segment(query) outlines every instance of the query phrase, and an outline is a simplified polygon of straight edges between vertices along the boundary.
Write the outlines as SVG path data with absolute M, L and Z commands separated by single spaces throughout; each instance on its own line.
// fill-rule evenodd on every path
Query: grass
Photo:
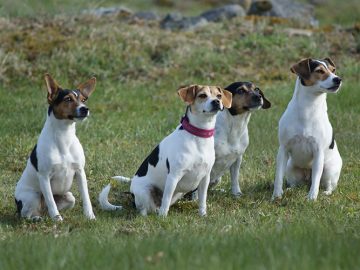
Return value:
M 115 18 L 100 19 L 59 15 L 55 19 L 39 18 L 14 18 L 0 19 L 0 115 L 1 119 L 0 138 L 0 269 L 27 269 L 33 267 L 40 269 L 99 269 L 194 269 L 355 269 L 360 262 L 357 252 L 360 247 L 360 189 L 358 184 L 360 157 L 359 97 L 360 65 L 358 27 L 339 28 L 325 27 L 315 31 L 312 37 L 300 36 L 289 37 L 285 30 L 289 27 L 297 27 L 295 22 L 250 17 L 207 26 L 195 32 L 170 32 L 159 30 L 156 25 L 146 26 L 122 22 Z M 96 196 L 113 175 L 132 175 L 147 154 L 161 139 L 175 128 L 185 108 L 176 94 L 177 86 L 188 83 L 213 84 L 225 86 L 236 80 L 251 80 L 257 83 L 274 106 L 270 110 L 254 113 L 250 122 L 250 145 L 245 155 L 241 171 L 241 181 L 244 197 L 234 201 L 229 192 L 229 180 L 227 175 L 221 186 L 226 192 L 210 191 L 208 201 L 208 215 L 205 219 L 197 216 L 197 202 L 179 202 L 170 209 L 169 218 L 161 219 L 156 216 L 140 217 L 130 205 L 130 199 L 121 193 L 129 188 L 125 185 L 112 189 L 111 201 L 125 205 L 125 211 L 113 213 L 102 212 L 98 207 Z M 47 219 L 41 223 L 35 224 L 16 218 L 13 197 L 14 189 L 45 120 L 47 105 L 42 75 L 48 71 L 63 85 L 69 87 L 74 86 L 94 74 L 98 77 L 98 87 L 89 101 L 91 118 L 78 126 L 78 134 L 86 153 L 89 190 L 97 218 L 95 222 L 86 221 L 82 214 L 81 202 L 75 184 L 74 193 L 78 201 L 74 209 L 63 213 L 64 222 L 58 225 Z M 320 57 L 331 56 L 337 65 L 339 75 L 345 80 L 340 94 L 328 96 L 329 114 L 344 165 L 338 189 L 331 197 L 320 196 L 316 203 L 306 201 L 307 187 L 287 191 L 283 199 L 274 203 L 270 201 L 277 148 L 277 122 L 291 97 L 295 78 L 289 71 L 290 64 L 306 56 Z

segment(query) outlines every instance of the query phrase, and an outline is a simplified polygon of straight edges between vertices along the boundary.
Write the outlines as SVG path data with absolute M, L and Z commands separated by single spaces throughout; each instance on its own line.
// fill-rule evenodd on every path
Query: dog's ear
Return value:
M 326 62 L 331 72 L 335 73 L 336 69 L 336 67 L 334 63 L 330 57 L 327 57 L 322 60 L 325 62 Z
M 56 81 L 52 78 L 50 74 L 46 73 L 44 77 L 46 83 L 48 95 L 47 94 L 48 103 L 51 104 L 56 97 L 58 93 L 58 92 L 61 88 Z
M 309 79 L 311 71 L 310 68 L 310 63 L 312 59 L 310 58 L 306 58 L 295 64 L 290 68 L 291 72 L 295 73 L 296 74 L 301 78 L 305 79 Z
M 96 83 L 96 79 L 97 78 L 93 77 L 87 81 L 86 82 L 79 85 L 78 86 L 77 88 L 81 93 L 84 97 L 88 98 L 92 93 L 95 89 Z
M 183 101 L 189 104 L 193 104 L 195 100 L 197 90 L 199 89 L 199 85 L 190 85 L 188 86 L 181 86 L 178 90 L 178 94 Z
M 259 88 L 259 92 L 263 99 L 263 103 L 262 108 L 265 109 L 269 109 L 271 106 L 271 102 L 267 99 L 266 99 L 264 94 Z
M 226 108 L 230 108 L 232 105 L 232 93 L 230 91 L 223 89 L 222 89 L 219 87 L 218 87 L 221 92 L 223 93 L 222 98 L 222 102 L 224 107 Z

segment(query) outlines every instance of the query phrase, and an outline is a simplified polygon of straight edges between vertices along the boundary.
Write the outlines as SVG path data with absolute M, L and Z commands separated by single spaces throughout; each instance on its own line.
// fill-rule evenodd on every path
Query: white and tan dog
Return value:
M 277 156 L 276 173 L 274 185 L 273 199 L 282 196 L 283 192 L 283 178 L 285 174 L 289 187 L 293 187 L 306 181 L 311 181 L 311 187 L 308 196 L 308 200 L 317 200 L 320 183 L 324 186 L 326 195 L 330 195 L 336 187 L 338 182 L 342 166 L 342 161 L 334 137 L 334 133 L 327 114 L 327 105 L 326 101 L 327 93 L 336 93 L 339 89 L 341 85 L 341 78 L 335 75 L 335 65 L 329 57 L 322 60 L 314 60 L 309 58 L 301 61 L 291 67 L 291 71 L 299 76 L 297 77 L 294 94 L 286 110 L 282 116 L 279 123 L 279 141 L 280 145 Z
M 199 198 L 199 215 L 206 215 L 206 203 L 207 191 L 210 179 L 210 171 L 214 163 L 215 158 L 214 143 L 214 130 L 217 112 L 225 107 L 229 108 L 231 105 L 231 93 L 218 87 L 212 86 L 191 85 L 178 90 L 179 95 L 183 101 L 189 104 L 181 123 L 176 130 L 162 140 L 160 143 L 144 161 L 131 181 L 130 192 L 134 195 L 136 207 L 142 215 L 146 215 L 150 212 L 157 212 L 161 216 L 167 216 L 170 206 L 187 193 L 198 188 Z M 115 210 L 121 207 L 112 205 L 108 201 L 108 194 L 110 189 L 110 185 L 104 188 L 99 197 L 100 207 L 105 210 Z M 128 180 L 123 177 L 115 177 L 119 180 Z
M 248 125 L 250 118 L 252 112 L 261 109 L 259 108 L 267 109 L 271 107 L 271 103 L 266 99 L 262 91 L 254 84 L 250 82 L 235 82 L 224 88 L 232 93 L 232 103 L 231 107 L 218 113 L 216 122 L 215 143 L 215 155 L 216 157 L 214 165 L 211 171 L 210 182 L 210 187 L 217 185 L 220 181 L 222 176 L 230 169 L 231 185 L 231 191 L 234 196 L 241 196 L 241 192 L 239 180 L 239 173 L 242 157 L 249 143 L 248 129 Z
M 49 106 L 47 119 L 39 137 L 38 142 L 35 146 L 28 160 L 25 170 L 16 186 L 15 193 L 15 199 L 18 211 L 21 217 L 30 218 L 36 221 L 41 219 L 41 213 L 47 208 L 49 214 L 51 218 L 60 222 L 62 218 L 59 211 L 65 209 L 72 208 L 75 203 L 75 199 L 73 195 L 70 191 L 74 176 L 77 178 L 79 189 L 83 202 L 84 213 L 87 218 L 91 219 L 95 219 L 88 192 L 87 181 L 84 168 L 85 164 L 85 158 L 83 149 L 75 133 L 75 122 L 83 120 L 89 115 L 89 110 L 84 103 L 95 89 L 96 78 L 93 78 L 83 84 L 79 85 L 76 90 L 63 89 L 53 80 L 49 74 L 45 74 L 45 78 L 48 94 L 48 100 Z

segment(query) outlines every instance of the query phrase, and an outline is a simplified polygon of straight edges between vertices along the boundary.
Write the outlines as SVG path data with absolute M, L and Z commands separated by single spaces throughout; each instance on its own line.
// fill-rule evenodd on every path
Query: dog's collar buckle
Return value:
M 215 129 L 201 129 L 194 126 L 190 124 L 188 117 L 186 115 L 182 117 L 181 121 L 180 121 L 183 128 L 191 134 L 197 136 L 197 137 L 208 138 L 213 137 L 215 132 Z

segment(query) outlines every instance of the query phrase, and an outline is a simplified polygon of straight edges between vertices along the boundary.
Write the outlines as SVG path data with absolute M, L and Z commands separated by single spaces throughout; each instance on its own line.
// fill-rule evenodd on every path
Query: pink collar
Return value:
M 204 138 L 209 138 L 213 136 L 214 136 L 215 130 L 216 129 L 208 129 L 210 130 L 202 129 L 198 128 L 190 124 L 188 117 L 186 115 L 182 117 L 181 122 L 182 127 L 187 131 L 193 135 Z

